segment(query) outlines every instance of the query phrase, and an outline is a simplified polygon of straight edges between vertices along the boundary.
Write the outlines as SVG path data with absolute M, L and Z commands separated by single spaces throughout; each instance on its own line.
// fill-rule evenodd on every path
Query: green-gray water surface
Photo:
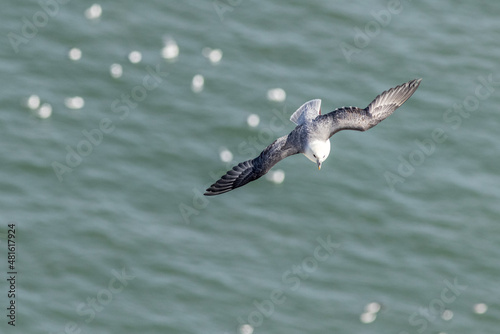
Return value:
M 84 13 L 94 2 L 53 0 L 23 1 L 2 6 L 0 64 L 2 79 L 0 125 L 0 209 L 0 327 L 2 333 L 376 333 L 497 333 L 499 324 L 500 230 L 499 126 L 500 122 L 500 2 L 496 1 L 303 1 L 102 1 L 100 18 L 88 19 Z M 291 156 L 274 167 L 286 176 L 280 185 L 263 178 L 227 194 L 211 198 L 201 196 L 206 187 L 235 163 L 255 157 L 268 143 L 294 129 L 288 118 L 304 101 L 321 97 L 323 113 L 344 105 L 366 106 L 378 93 L 414 78 L 424 78 L 415 95 L 386 120 L 367 132 L 343 131 L 332 137 L 332 152 L 320 171 L 303 156 Z M 15 298 L 8 297 L 8 224 L 16 224 Z M 51 116 L 42 120 L 25 102 L 34 94 L 53 108 Z M 166 37 L 176 40 L 180 54 L 170 61 L 161 57 Z M 279 87 L 287 93 L 284 101 L 269 101 L 268 91 Z M 16 305 L 15 329 L 7 323 L 11 299 Z M 204 76 L 202 91 L 191 88 L 194 75 Z M 121 65 L 122 75 L 114 78 L 109 74 L 112 63 Z M 71 60 L 67 53 L 74 47 L 82 51 L 80 60 Z M 131 63 L 127 57 L 133 51 L 140 51 L 141 62 Z M 246 123 L 252 113 L 261 119 L 255 128 Z M 231 151 L 232 161 L 222 162 L 220 152 Z

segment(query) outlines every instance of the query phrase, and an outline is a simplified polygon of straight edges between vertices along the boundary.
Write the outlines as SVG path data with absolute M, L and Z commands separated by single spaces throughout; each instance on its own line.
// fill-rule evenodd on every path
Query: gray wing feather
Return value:
M 345 107 L 339 108 L 327 114 L 319 116 L 314 120 L 319 122 L 324 126 L 329 127 L 329 137 L 341 130 L 349 130 L 366 131 L 386 118 L 390 115 L 405 102 L 411 97 L 418 87 L 422 79 L 415 79 L 399 86 L 390 89 L 377 96 L 364 110 L 356 107 Z
M 264 175 L 277 163 L 288 156 L 299 153 L 301 145 L 297 145 L 296 139 L 297 137 L 294 131 L 290 134 L 279 138 L 266 148 L 261 153 L 257 158 L 239 163 L 230 170 L 216 182 L 207 189 L 204 195 L 209 196 L 218 195 L 233 190 L 259 178 Z

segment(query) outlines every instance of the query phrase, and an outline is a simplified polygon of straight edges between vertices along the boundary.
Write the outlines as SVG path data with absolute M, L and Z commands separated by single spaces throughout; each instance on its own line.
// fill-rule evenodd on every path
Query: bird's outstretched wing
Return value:
M 300 145 L 298 145 L 296 132 L 292 131 L 290 134 L 279 138 L 266 148 L 261 153 L 257 158 L 239 163 L 230 170 L 215 183 L 210 186 L 203 195 L 209 196 L 218 195 L 233 190 L 259 178 L 264 175 L 277 163 L 283 159 L 294 154 L 300 153 Z
M 339 108 L 327 114 L 318 116 L 315 121 L 320 122 L 322 127 L 327 127 L 329 130 L 329 137 L 341 130 L 349 130 L 366 131 L 386 118 L 390 115 L 405 102 L 411 97 L 418 87 L 422 79 L 416 79 L 390 89 L 377 96 L 364 110 L 356 107 L 345 107 Z

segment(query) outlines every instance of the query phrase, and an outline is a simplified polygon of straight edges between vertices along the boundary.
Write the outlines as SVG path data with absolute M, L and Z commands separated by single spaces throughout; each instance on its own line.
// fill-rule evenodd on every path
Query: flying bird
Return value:
M 263 176 L 277 163 L 287 157 L 295 154 L 302 153 L 320 169 L 330 152 L 330 142 L 329 138 L 339 131 L 348 130 L 365 131 L 373 127 L 390 115 L 406 101 L 410 98 L 419 86 L 422 79 L 416 79 L 385 91 L 379 95 L 364 109 L 353 107 L 342 107 L 323 115 L 321 113 L 321 100 L 317 99 L 306 102 L 291 115 L 290 120 L 297 125 L 289 134 L 279 138 L 262 151 L 260 155 L 254 159 L 242 162 L 235 166 L 207 189 L 204 195 L 211 196 L 225 193 L 242 186 Z

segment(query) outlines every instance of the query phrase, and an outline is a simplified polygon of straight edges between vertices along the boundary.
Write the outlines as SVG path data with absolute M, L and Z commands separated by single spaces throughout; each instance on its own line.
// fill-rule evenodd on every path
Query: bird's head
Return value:
M 310 142 L 306 147 L 304 154 L 308 159 L 317 164 L 319 170 L 321 167 L 322 163 L 326 160 L 329 155 L 330 151 L 330 141 L 327 139 L 326 141 L 316 140 Z

